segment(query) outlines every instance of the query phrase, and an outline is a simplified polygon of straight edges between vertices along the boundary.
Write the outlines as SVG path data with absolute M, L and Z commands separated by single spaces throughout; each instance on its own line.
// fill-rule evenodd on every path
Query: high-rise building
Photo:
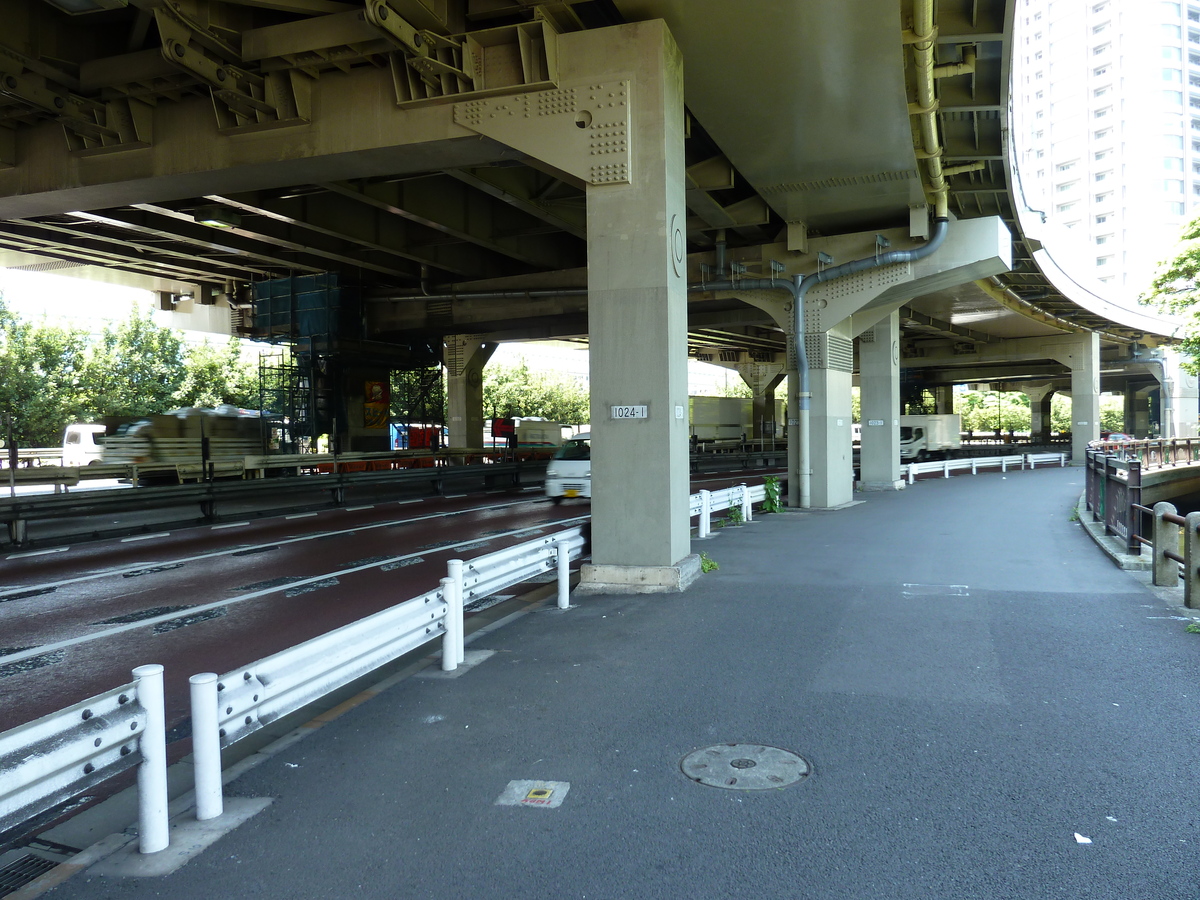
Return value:
M 1013 75 L 1015 162 L 1027 205 L 1043 214 L 1047 225 L 1045 242 L 1059 264 L 1083 285 L 1114 300 L 1128 302 L 1146 290 L 1158 262 L 1172 256 L 1183 224 L 1200 212 L 1200 0 L 1019 0 L 1014 30 Z

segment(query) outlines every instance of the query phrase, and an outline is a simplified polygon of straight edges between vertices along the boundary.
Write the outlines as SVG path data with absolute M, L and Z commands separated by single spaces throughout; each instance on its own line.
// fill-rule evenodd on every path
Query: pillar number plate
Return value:
M 611 407 L 611 415 L 613 419 L 644 419 L 648 418 L 648 406 L 644 405 L 617 405 Z

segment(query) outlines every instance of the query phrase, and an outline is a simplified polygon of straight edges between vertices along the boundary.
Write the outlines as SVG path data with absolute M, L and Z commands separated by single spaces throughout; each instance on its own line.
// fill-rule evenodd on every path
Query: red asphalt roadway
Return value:
M 449 559 L 474 557 L 576 524 L 591 511 L 587 502 L 547 503 L 540 493 L 515 491 L 387 502 L 164 531 L 147 535 L 7 554 L 0 565 L 0 733 L 129 681 L 132 668 L 149 663 L 164 663 L 168 729 L 188 718 L 188 678 L 197 672 L 227 672 L 436 588 Z M 758 483 L 768 469 L 753 474 L 718 474 L 692 480 L 692 489 L 717 489 L 744 481 Z

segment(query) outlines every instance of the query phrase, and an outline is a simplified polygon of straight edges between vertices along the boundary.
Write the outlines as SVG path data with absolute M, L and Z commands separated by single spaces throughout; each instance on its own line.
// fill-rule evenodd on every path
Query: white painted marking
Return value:
M 366 506 L 349 507 L 345 508 L 344 512 L 350 512 L 370 510 L 375 508 L 374 505 L 364 505 Z
M 341 529 L 311 533 L 263 544 L 228 548 L 192 556 L 166 560 L 155 564 L 162 565 L 196 562 L 230 555 L 236 552 L 243 552 L 256 546 L 276 547 L 341 535 L 350 535 L 371 530 L 461 515 L 463 511 L 438 512 L 406 519 L 384 521 Z M 23 589 L 58 587 L 118 575 L 145 568 L 149 563 L 140 562 L 91 572 L 84 575 L 36 585 L 22 585 Z M 504 503 L 474 508 L 471 512 L 484 512 L 504 509 L 525 504 L 530 501 L 511 501 Z M 591 516 L 581 516 L 576 518 L 554 522 L 554 526 L 568 526 L 573 523 L 586 521 Z M 123 540 L 141 540 L 169 535 L 169 533 L 140 536 Z M 70 548 L 60 548 L 55 550 L 31 551 L 37 553 L 60 552 Z M 513 535 L 524 534 L 527 528 L 509 533 Z M 474 542 L 474 538 L 463 543 Z M 418 500 L 402 502 L 423 502 Z
M 411 500 L 397 501 L 398 505 L 403 505 L 416 504 L 424 501 L 421 499 L 409 499 Z
M 70 549 L 69 547 L 62 547 L 49 549 L 12 554 L 6 557 L 6 560 L 34 557 L 57 553 L 64 552 Z
M 1093 840 L 1078 833 L 1074 833 L 1074 837 L 1078 844 L 1091 844 Z
M 231 598 L 190 607 L 186 614 L 193 615 L 212 609 L 280 593 L 284 593 L 329 579 L 390 565 L 420 556 L 420 553 L 411 553 L 314 576 Z M 92 633 L 29 649 L 19 653 L 9 654 L 3 657 L 4 664 L 15 663 L 44 654 L 139 628 L 147 627 L 179 617 L 181 613 L 177 611 Z M 515 537 L 544 532 L 540 526 L 509 531 L 505 536 Z M 566 526 L 585 521 L 590 517 L 585 516 L 555 522 L 555 526 Z M 448 545 L 438 550 L 450 550 L 476 541 L 472 539 Z M 379 525 L 356 528 L 334 533 L 350 533 L 366 530 Z M 226 555 L 231 551 L 207 554 L 194 559 Z M 274 546 L 314 538 L 305 538 L 277 542 Z M 80 577 L 63 583 L 88 580 L 88 577 Z M 441 516 L 426 516 L 413 521 L 436 518 Z M 495 651 L 477 651 L 489 655 Z
M 230 523 L 215 525 L 210 528 L 213 530 L 217 530 L 248 526 L 250 523 L 248 521 L 244 522 Z
M 459 494 L 455 495 L 444 495 L 442 499 L 459 499 L 469 496 L 466 494 Z
M 310 513 L 305 513 L 289 515 L 285 516 L 285 520 L 289 520 L 305 518 L 314 517 L 319 514 L 315 512 L 308 512 Z
M 905 597 L 924 596 L 946 596 L 969 597 L 968 585 L 911 584 L 905 583 L 901 594 Z
M 123 538 L 120 542 L 124 543 L 129 542 L 134 542 L 159 538 L 170 536 L 171 532 L 167 532 L 163 533 L 160 533 Z

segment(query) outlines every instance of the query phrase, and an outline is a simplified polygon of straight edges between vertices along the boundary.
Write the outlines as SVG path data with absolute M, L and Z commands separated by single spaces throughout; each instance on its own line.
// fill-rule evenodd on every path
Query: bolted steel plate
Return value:
M 801 780 L 811 773 L 811 767 L 802 757 L 787 750 L 758 744 L 725 743 L 697 750 L 687 755 L 681 762 L 681 770 L 689 778 L 703 785 L 733 790 L 765 790 L 785 787 Z

